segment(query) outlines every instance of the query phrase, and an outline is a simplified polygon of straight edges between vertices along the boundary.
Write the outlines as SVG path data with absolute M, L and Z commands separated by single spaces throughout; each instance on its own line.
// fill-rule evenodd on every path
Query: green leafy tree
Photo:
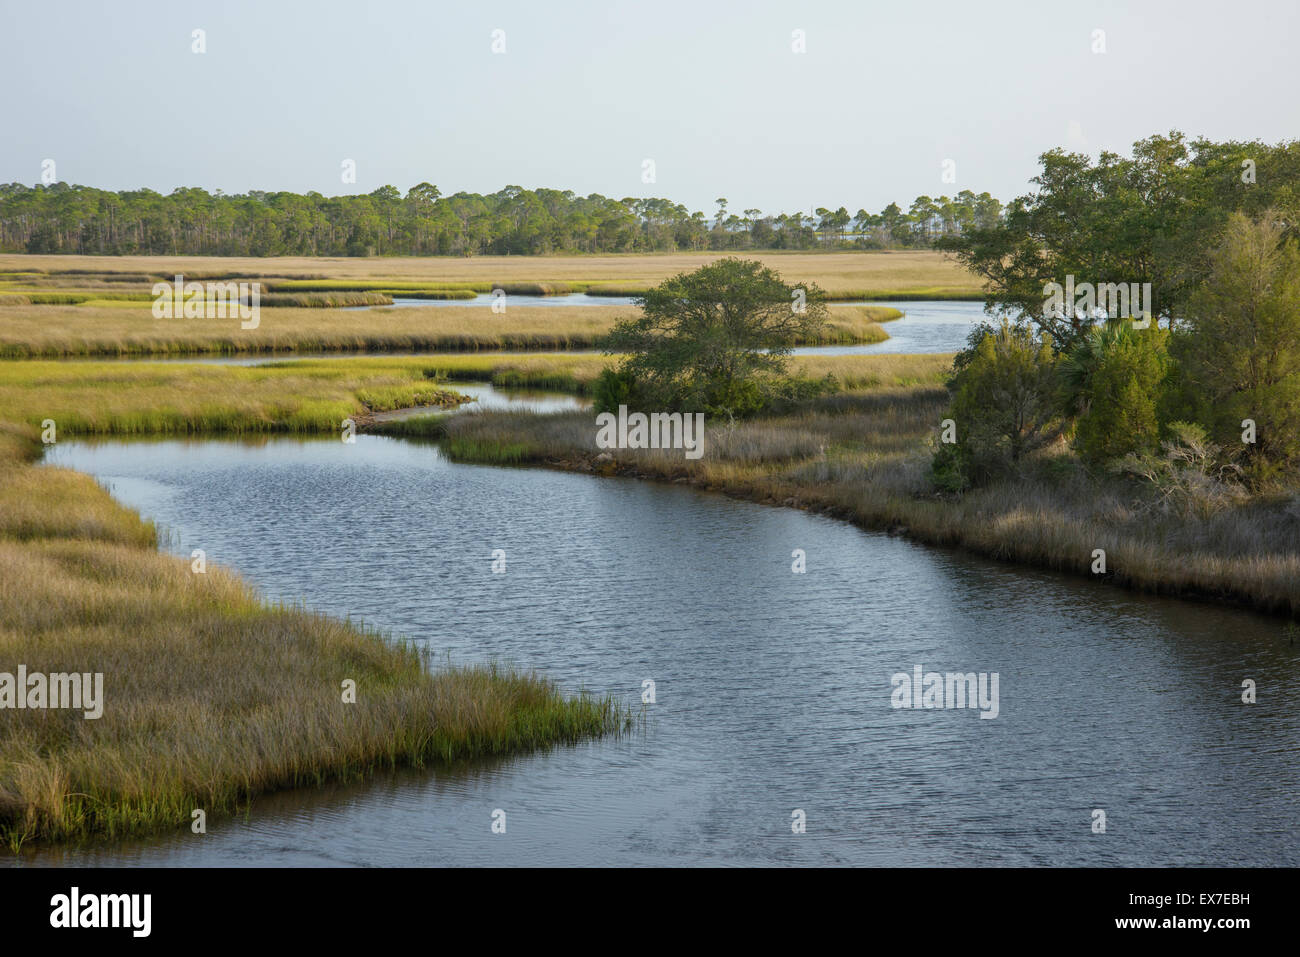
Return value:
M 1091 322 L 1078 320 L 1068 308 L 1060 318 L 1044 314 L 1044 285 L 1074 275 L 1079 283 L 1151 283 L 1156 319 L 1180 317 L 1208 269 L 1207 255 L 1231 212 L 1257 210 L 1271 201 L 1295 231 L 1300 217 L 1300 144 L 1187 142 L 1183 134 L 1176 131 L 1135 142 L 1130 158 L 1104 151 L 1095 163 L 1089 157 L 1058 149 L 1042 154 L 1034 192 L 1013 201 L 989 226 L 986 216 L 961 235 L 945 237 L 936 244 L 956 253 L 961 262 L 986 281 L 987 306 L 1034 323 L 1062 350 L 1087 333 Z M 1243 181 L 1243 161 L 1261 172 L 1248 183 Z
M 754 413 L 789 385 L 783 380 L 793 342 L 816 331 L 827 317 L 823 291 L 814 285 L 793 286 L 784 282 L 776 272 L 759 262 L 728 258 L 670 278 L 641 297 L 642 315 L 617 322 L 606 343 L 608 353 L 625 355 L 621 371 L 647 406 L 736 417 Z
M 1173 348 L 1181 367 L 1184 388 L 1198 420 L 1207 427 L 1212 438 L 1226 449 L 1239 449 L 1251 479 L 1258 482 L 1300 464 L 1300 253 L 1295 242 L 1284 239 L 1285 229 L 1277 213 L 1268 212 L 1255 221 L 1240 213 L 1232 215 L 1211 260 L 1211 268 L 1204 283 L 1190 301 L 1185 319 L 1176 325 Z M 1244 420 L 1255 423 L 1255 443 L 1243 442 Z

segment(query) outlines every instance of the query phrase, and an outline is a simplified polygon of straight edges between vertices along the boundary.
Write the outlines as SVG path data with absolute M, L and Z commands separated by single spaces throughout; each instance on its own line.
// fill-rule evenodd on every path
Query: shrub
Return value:
M 930 481 L 939 491 L 951 494 L 958 494 L 968 489 L 971 485 L 968 464 L 960 446 L 955 444 L 940 444 L 933 457 L 930 469 Z
M 957 448 L 952 452 L 939 451 L 932 468 L 937 476 L 967 476 L 972 484 L 1017 467 L 1025 457 L 1058 435 L 1055 399 L 1055 359 L 1049 342 L 1039 340 L 1027 326 L 1004 323 L 995 331 L 984 331 L 980 339 L 964 354 L 950 383 L 953 399 L 949 414 L 956 426 Z
M 607 412 L 616 413 L 620 405 L 635 407 L 638 403 L 635 374 L 628 370 L 618 370 L 606 367 L 593 382 L 592 391 L 594 408 L 597 413 Z
M 1130 453 L 1117 463 L 1116 470 L 1140 479 L 1149 484 L 1156 494 L 1147 504 L 1148 508 L 1180 515 L 1206 517 L 1246 499 L 1246 492 L 1236 479 L 1242 470 L 1236 464 L 1220 460 L 1221 448 L 1210 441 L 1203 427 L 1192 423 L 1177 422 L 1169 424 L 1170 438 L 1161 443 L 1162 454 Z
M 1300 248 L 1285 236 L 1280 214 L 1266 213 L 1255 221 L 1234 213 L 1211 262 L 1211 272 L 1189 303 L 1187 316 L 1175 332 L 1173 347 L 1187 381 L 1187 393 L 1196 406 L 1189 410 L 1225 448 L 1233 448 L 1257 486 L 1300 464 Z M 1256 423 L 1257 437 L 1254 444 L 1242 443 L 1243 420 L 1248 418 Z
M 1169 364 L 1166 348 L 1167 332 L 1156 327 L 1140 330 L 1123 320 L 1093 330 L 1076 344 L 1058 365 L 1066 413 L 1077 413 L 1074 447 L 1087 462 L 1102 463 L 1134 453 L 1155 451 L 1159 438 L 1159 410 Z

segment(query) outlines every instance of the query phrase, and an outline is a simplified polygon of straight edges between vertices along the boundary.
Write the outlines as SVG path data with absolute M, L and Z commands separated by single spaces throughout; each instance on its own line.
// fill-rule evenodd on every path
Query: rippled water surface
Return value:
M 1296 652 L 1275 620 L 1227 609 L 1135 596 L 1110 587 L 930 549 L 824 518 L 636 480 L 451 464 L 431 445 L 364 435 L 353 445 L 330 441 L 59 443 L 49 461 L 93 473 L 121 499 L 165 527 L 178 554 L 202 547 L 210 560 L 233 567 L 274 599 L 295 600 L 414 638 L 458 662 L 505 660 L 552 675 L 568 691 L 612 692 L 638 707 L 643 678 L 655 680 L 657 699 L 642 730 L 629 735 L 502 761 L 389 775 L 365 784 L 259 798 L 247 819 L 210 821 L 207 835 L 182 834 L 37 856 L 39 863 L 141 863 L 179 865 L 674 864 L 1300 864 L 1300 692 Z M 973 710 L 896 710 L 890 707 L 891 674 L 924 669 L 1000 673 L 1000 716 L 984 721 Z M 1258 704 L 1239 703 L 1243 678 L 1259 683 Z M 1092 809 L 1107 811 L 1107 834 L 1090 833 Z M 807 574 L 791 573 L 792 550 L 807 550 Z M 507 551 L 507 573 L 491 574 L 491 552 Z M 492 834 L 491 813 L 507 810 L 507 834 Z M 807 834 L 791 833 L 793 810 L 807 812 Z

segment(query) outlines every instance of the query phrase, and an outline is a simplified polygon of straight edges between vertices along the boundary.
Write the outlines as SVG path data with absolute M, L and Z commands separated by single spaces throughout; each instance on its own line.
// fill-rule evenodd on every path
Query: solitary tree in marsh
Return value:
M 607 352 L 626 355 L 620 370 L 603 378 L 597 397 L 598 406 L 610 407 L 632 399 L 644 406 L 736 417 L 754 413 L 788 385 L 784 374 L 793 342 L 816 332 L 828 316 L 821 288 L 811 284 L 796 286 L 785 283 L 776 272 L 758 262 L 727 258 L 669 279 L 639 298 L 642 315 L 617 322 L 607 341 Z

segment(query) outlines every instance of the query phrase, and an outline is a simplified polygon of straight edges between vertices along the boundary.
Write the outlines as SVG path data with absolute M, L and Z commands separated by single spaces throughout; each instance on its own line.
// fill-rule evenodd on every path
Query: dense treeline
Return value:
M 1074 276 L 1076 283 L 1153 283 L 1153 314 L 1165 320 L 1179 316 L 1211 270 L 1210 261 L 1231 216 L 1237 212 L 1256 219 L 1271 209 L 1286 240 L 1300 238 L 1300 141 L 1283 143 L 1190 141 L 1177 131 L 1135 142 L 1131 157 L 1103 151 L 1097 160 L 1056 148 L 1040 156 L 1041 172 L 1032 181 L 1035 191 L 1012 200 L 999 220 L 938 239 L 936 245 L 954 252 L 963 264 L 985 281 L 989 307 L 1041 324 L 1056 348 L 1066 346 L 1085 331 L 1071 311 L 1056 320 L 1043 316 L 1044 285 Z
M 1161 509 L 1208 514 L 1245 500 L 1249 491 L 1293 495 L 1300 477 L 1300 144 L 1190 142 L 1175 132 L 1136 142 L 1131 158 L 1103 152 L 1097 161 L 1055 149 L 1043 155 L 1035 193 L 1013 200 L 1001 222 L 940 243 L 986 280 L 989 307 L 1007 317 L 1000 326 L 977 330 L 955 362 L 948 433 L 934 458 L 937 484 L 953 492 L 1024 469 L 1035 453 L 1066 439 L 1089 468 L 1139 476 L 1158 488 Z M 1047 288 L 1066 283 L 1151 283 L 1149 317 L 1095 308 L 1090 293 L 1058 310 Z
M 765 215 L 756 208 L 733 214 L 722 197 L 712 217 L 664 199 L 611 198 L 549 189 L 526 190 L 513 185 L 491 195 L 462 193 L 444 197 L 436 186 L 422 182 L 403 195 L 389 185 L 365 195 L 327 197 L 318 193 L 260 192 L 232 196 L 186 187 L 164 195 L 148 189 L 114 192 L 63 183 L 31 187 L 15 183 L 0 186 L 0 251 L 56 254 L 271 256 L 443 255 L 650 252 L 708 250 L 848 248 L 921 248 L 975 228 L 992 229 L 1002 212 L 1001 203 L 986 193 L 959 192 L 955 198 L 921 196 L 906 211 L 894 202 L 877 214 L 820 208 L 811 213 Z

